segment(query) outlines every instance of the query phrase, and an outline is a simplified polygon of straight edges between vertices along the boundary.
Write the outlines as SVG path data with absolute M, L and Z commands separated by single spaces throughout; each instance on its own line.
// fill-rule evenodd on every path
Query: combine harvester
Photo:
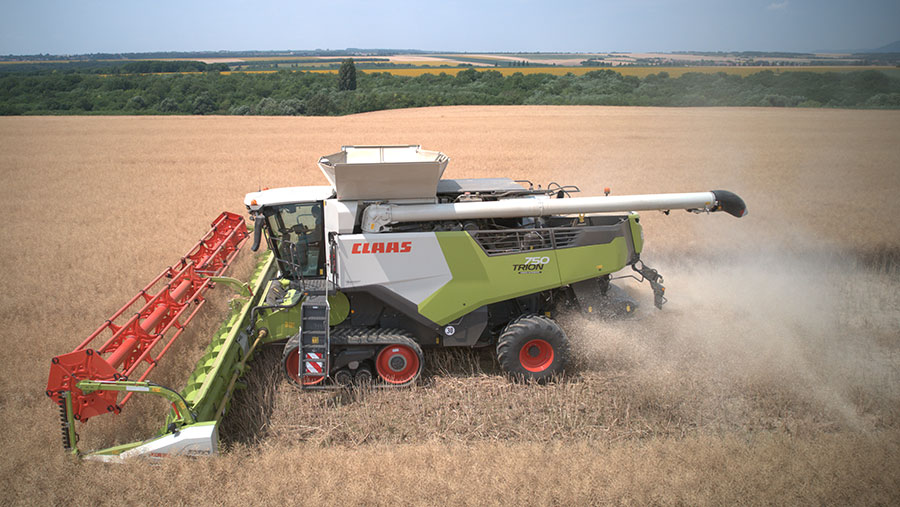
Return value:
M 70 353 L 53 358 L 46 393 L 60 408 L 64 448 L 77 456 L 106 461 L 179 454 L 202 455 L 217 453 L 218 426 L 255 350 L 262 344 L 284 342 L 282 365 L 289 380 L 301 389 L 332 389 L 359 383 L 384 388 L 413 385 L 424 367 L 423 347 L 492 347 L 502 368 L 514 377 L 542 381 L 564 370 L 570 353 L 565 332 L 552 317 L 565 310 L 601 316 L 634 312 L 635 302 L 610 283 L 612 275 L 630 266 L 638 280 L 650 282 L 657 308 L 666 301 L 661 275 L 641 262 L 644 237 L 637 211 L 682 209 L 698 213 L 724 211 L 738 218 L 747 214 L 743 200 L 728 191 L 618 196 L 571 197 L 579 188 L 551 183 L 546 188 L 508 179 L 440 179 L 449 160 L 444 154 L 414 146 L 349 146 L 318 161 L 330 185 L 272 189 L 247 194 L 245 203 L 254 222 L 252 251 L 268 243 L 248 284 L 221 276 L 251 234 L 241 216 L 224 212 L 212 225 L 212 230 L 174 266 L 169 267 Z M 180 393 L 147 380 L 149 374 L 202 306 L 205 292 L 215 284 L 229 285 L 238 292 L 228 316 Z M 78 450 L 75 424 L 105 413 L 119 413 L 134 393 L 162 396 L 173 405 L 164 427 L 150 440 L 85 453 Z

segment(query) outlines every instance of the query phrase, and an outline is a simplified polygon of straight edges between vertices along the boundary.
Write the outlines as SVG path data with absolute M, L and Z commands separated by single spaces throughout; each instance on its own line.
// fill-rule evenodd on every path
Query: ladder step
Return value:
M 310 295 L 301 305 L 301 334 L 300 339 L 301 376 L 305 378 L 328 376 L 330 365 L 329 355 L 330 349 L 330 337 L 329 314 L 330 310 L 326 297 L 319 295 Z

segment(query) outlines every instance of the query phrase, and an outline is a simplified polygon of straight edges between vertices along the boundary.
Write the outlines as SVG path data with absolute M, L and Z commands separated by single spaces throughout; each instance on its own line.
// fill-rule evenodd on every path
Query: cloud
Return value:
M 770 4 L 765 8 L 768 10 L 782 10 L 786 8 L 788 6 L 789 2 L 788 0 L 783 0 L 785 1 L 778 2 L 774 2 Z

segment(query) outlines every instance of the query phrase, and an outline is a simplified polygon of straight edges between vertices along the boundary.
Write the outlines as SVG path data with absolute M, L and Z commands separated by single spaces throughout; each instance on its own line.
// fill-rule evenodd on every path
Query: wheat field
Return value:
M 106 117 L 0 118 L 0 197 L 9 210 L 0 244 L 0 339 L 5 346 L 0 373 L 0 407 L 4 423 L 0 477 L 6 502 L 21 504 L 291 503 L 406 504 L 558 504 L 613 503 L 708 504 L 896 504 L 900 499 L 900 245 L 900 113 L 893 111 L 540 107 L 454 107 L 385 111 L 345 117 Z M 516 384 L 503 377 L 489 354 L 426 352 L 427 369 L 418 387 L 400 390 L 300 394 L 280 377 L 277 348 L 261 351 L 221 430 L 226 452 L 218 458 L 109 466 L 69 462 L 60 447 L 57 410 L 43 395 L 50 358 L 69 351 L 165 266 L 174 263 L 222 210 L 242 212 L 243 193 L 261 188 L 325 183 L 314 161 L 346 144 L 411 144 L 442 151 L 452 158 L 445 177 L 503 177 L 578 185 L 587 196 L 611 187 L 613 195 L 727 189 L 743 196 L 751 213 L 740 221 L 724 214 L 644 213 L 645 261 L 664 274 L 670 301 L 661 312 L 652 307 L 650 288 L 625 280 L 621 285 L 643 304 L 634 320 L 594 321 L 571 315 L 561 319 L 578 354 L 567 375 L 547 385 Z M 153 374 L 154 381 L 180 389 L 224 312 L 229 294 L 217 288 L 208 305 Z M 160 426 L 166 406 L 137 399 L 119 416 L 98 417 L 79 429 L 82 447 L 94 448 L 146 437 Z M 232 270 L 245 277 L 255 261 L 247 249 Z

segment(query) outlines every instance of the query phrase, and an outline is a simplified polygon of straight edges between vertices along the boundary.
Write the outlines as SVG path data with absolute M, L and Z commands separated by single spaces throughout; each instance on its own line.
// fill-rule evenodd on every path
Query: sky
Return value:
M 379 48 L 471 52 L 526 52 L 775 51 L 805 52 L 823 50 L 874 49 L 900 39 L 900 0 L 555 0 L 551 1 L 525 0 L 391 0 L 369 1 L 331 0 L 216 0 L 4 0 L 0 22 L 0 54 L 71 54 L 169 51 L 288 50 Z

